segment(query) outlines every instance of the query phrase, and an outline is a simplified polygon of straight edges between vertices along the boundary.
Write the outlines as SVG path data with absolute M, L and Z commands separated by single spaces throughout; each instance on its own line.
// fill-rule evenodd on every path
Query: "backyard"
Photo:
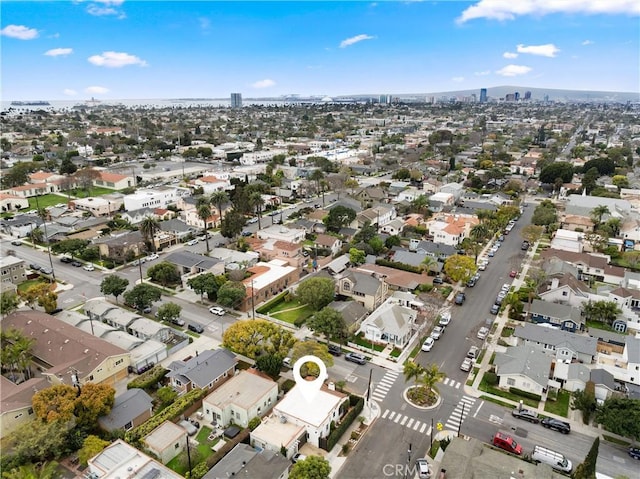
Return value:
M 211 441 L 207 438 L 212 431 L 210 427 L 203 426 L 200 430 L 195 439 L 196 440 L 190 439 L 190 451 L 192 462 L 192 468 L 197 464 L 207 460 L 207 458 L 215 452 L 211 448 L 220 441 L 219 437 Z M 188 464 L 186 458 L 186 450 L 167 463 L 167 467 L 184 476 L 185 476 L 188 471 Z M 197 442 L 197 444 L 192 443 Z
M 268 315 L 273 318 L 293 324 L 300 325 L 308 318 L 312 316 L 314 312 L 311 306 L 301 303 L 286 292 L 284 292 L 256 310 L 258 313 Z
M 90 188 L 88 192 L 84 189 L 75 189 L 70 192 L 72 197 L 81 198 L 91 197 L 95 197 L 116 192 L 117 190 L 101 187 L 93 186 L 95 187 Z
M 67 197 L 55 194 L 40 195 L 42 196 L 32 197 L 28 198 L 29 202 L 29 209 L 45 208 L 59 204 L 67 205 Z

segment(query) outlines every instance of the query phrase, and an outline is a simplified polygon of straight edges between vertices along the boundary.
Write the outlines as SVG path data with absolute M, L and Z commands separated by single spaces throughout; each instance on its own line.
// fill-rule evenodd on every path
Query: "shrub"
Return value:
M 485 372 L 484 377 L 486 383 L 491 386 L 494 386 L 498 384 L 498 377 L 495 373 L 491 372 L 487 371 L 489 372 Z
M 357 417 L 358 417 L 364 406 L 364 400 L 361 396 L 349 395 L 349 403 L 351 408 L 344 416 L 340 424 L 336 426 L 334 430 L 327 437 L 325 450 L 329 451 L 331 450 Z
M 149 389 L 153 387 L 164 378 L 169 371 L 160 365 L 157 365 L 152 368 L 131 381 L 127 385 L 127 389 L 139 388 L 142 389 Z
M 509 390 L 510 393 L 514 394 L 530 399 L 537 401 L 541 401 L 541 396 L 537 394 L 522 390 L 519 389 L 514 387 L 510 387 Z
M 303 317 L 297 317 L 294 321 L 294 325 L 299 328 L 305 323 L 307 318 Z
M 418 291 L 421 292 L 427 293 L 432 291 L 434 287 L 433 284 L 425 283 L 418 286 Z
M 248 424 L 249 429 L 252 431 L 258 427 L 261 423 L 261 421 L 260 417 L 255 417 L 251 419 Z
M 423 270 L 419 267 L 413 266 L 408 264 L 397 262 L 392 261 L 380 258 L 375 260 L 377 265 L 385 266 L 401 270 L 420 274 Z
M 185 476 L 187 479 L 200 479 L 208 472 L 209 468 L 206 461 L 204 461 L 192 467 L 191 474 L 188 470 Z

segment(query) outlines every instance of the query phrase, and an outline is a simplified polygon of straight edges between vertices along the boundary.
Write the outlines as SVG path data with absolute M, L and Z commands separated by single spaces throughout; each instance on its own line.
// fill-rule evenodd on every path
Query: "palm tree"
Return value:
M 403 374 L 406 382 L 413 380 L 417 382 L 424 372 L 424 368 L 419 364 L 412 361 L 407 361 L 404 365 Z
M 32 463 L 20 466 L 2 474 L 5 479 L 57 479 L 61 477 L 61 475 L 58 469 L 58 463 L 54 461 L 49 462 L 45 462 L 40 465 L 34 464 Z
M 426 267 L 427 268 L 427 272 L 430 273 L 431 272 L 433 267 L 437 264 L 437 260 L 434 257 L 430 256 L 426 256 L 422 262 Z
M 621 227 L 622 224 L 620 219 L 618 218 L 609 218 L 606 223 L 605 226 L 610 230 L 611 236 L 616 237 L 619 235 Z
M 220 190 L 213 193 L 210 198 L 211 203 L 216 206 L 219 216 L 219 221 L 222 222 L 222 206 L 229 201 L 229 196 L 224 190 Z
M 140 222 L 139 230 L 141 234 L 146 241 L 152 245 L 152 250 L 155 254 L 156 251 L 155 240 L 154 240 L 156 232 L 160 230 L 159 222 L 155 217 L 151 216 L 147 216 Z
M 590 216 L 595 225 L 594 230 L 598 228 L 602 221 L 603 216 L 610 213 L 609 208 L 605 205 L 599 205 L 594 208 L 591 212 Z
M 432 392 L 438 392 L 436 385 L 436 383 L 442 380 L 445 376 L 445 374 L 439 370 L 436 364 L 432 364 L 425 368 L 424 367 L 422 373 L 418 380 L 420 384 L 424 389 L 427 397 L 431 396 Z
M 316 191 L 319 195 L 321 190 L 320 181 L 324 178 L 324 174 L 322 170 L 318 169 L 314 171 L 313 172 L 309 178 L 316 183 Z
M 249 199 L 249 203 L 255 210 L 258 220 L 258 229 L 261 230 L 261 216 L 263 207 L 265 203 L 260 192 L 255 191 L 250 194 Z
M 488 237 L 490 233 L 488 228 L 486 224 L 481 223 L 476 225 L 472 228 L 470 232 L 470 236 L 473 240 L 478 242 L 482 241 Z
M 212 214 L 211 209 L 208 203 L 202 203 L 197 206 L 196 212 L 198 216 L 203 222 L 204 225 L 203 232 L 205 236 L 206 249 L 208 255 L 210 251 L 209 244 L 209 240 L 208 242 L 209 237 L 207 229 L 207 222 L 211 217 Z

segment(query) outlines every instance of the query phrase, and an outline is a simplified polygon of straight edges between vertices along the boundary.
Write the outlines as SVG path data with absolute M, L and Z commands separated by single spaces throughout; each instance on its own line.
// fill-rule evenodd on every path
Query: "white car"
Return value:
M 430 336 L 431 337 L 435 340 L 438 340 L 442 335 L 444 331 L 444 327 L 440 326 L 435 326 Z
M 83 266 L 83 268 L 84 270 L 89 271 L 94 271 L 95 269 L 94 265 L 90 263 L 88 263 Z
M 446 326 L 450 323 L 451 319 L 451 314 L 448 310 L 444 312 L 440 313 L 438 324 L 442 326 Z
M 432 348 L 435 343 L 435 340 L 432 338 L 434 337 L 428 337 L 424 342 L 421 348 L 421 350 L 425 352 L 429 352 Z
M 488 335 L 489 333 L 489 329 L 486 327 L 481 327 L 477 334 L 477 338 L 484 340 Z
M 258 217 L 253 217 L 247 221 L 249 222 L 247 223 L 253 224 L 258 222 Z
M 485 271 L 487 266 L 487 263 L 483 262 L 478 265 L 478 270 L 483 271 Z
M 186 243 L 188 246 L 192 246 L 197 244 L 198 243 L 198 239 L 194 239 Z
M 222 316 L 225 314 L 225 310 L 223 308 L 216 306 L 209 308 L 209 312 L 217 315 Z
M 148 261 L 152 261 L 155 260 L 159 258 L 159 255 L 156 253 L 154 253 L 146 257 L 147 262 Z
M 473 363 L 473 361 L 469 358 L 465 358 L 460 367 L 461 370 L 467 372 L 468 372 L 471 370 Z

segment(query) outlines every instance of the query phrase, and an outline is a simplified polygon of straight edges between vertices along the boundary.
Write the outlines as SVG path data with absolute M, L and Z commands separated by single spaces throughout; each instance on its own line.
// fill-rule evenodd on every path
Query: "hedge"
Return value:
M 274 307 L 285 301 L 290 293 L 288 291 L 284 291 L 279 294 L 274 298 L 270 300 L 266 303 L 262 305 L 258 308 L 256 308 L 256 312 L 261 314 L 265 314 L 271 310 Z
M 147 389 L 152 387 L 163 379 L 169 371 L 160 365 L 156 365 L 151 369 L 145 372 L 127 384 L 127 389 L 139 388 L 142 389 Z
M 355 420 L 360 414 L 364 406 L 364 398 L 360 397 L 361 396 L 350 395 L 349 398 L 351 409 L 347 412 L 342 421 L 328 436 L 326 442 L 326 450 L 331 451 L 338 441 Z
M 161 424 L 167 420 L 172 420 L 180 415 L 197 401 L 203 398 L 209 392 L 205 389 L 194 389 L 179 397 L 169 406 L 143 423 L 125 434 L 126 441 L 130 443 L 136 442 L 141 438 L 148 434 Z
M 392 268 L 419 274 L 422 272 L 422 268 L 403 263 L 392 261 L 380 258 L 375 260 L 377 265 L 390 267 Z
M 541 396 L 537 394 L 522 390 L 514 387 L 510 387 L 509 390 L 510 393 L 514 394 L 530 399 L 537 401 L 541 401 Z

